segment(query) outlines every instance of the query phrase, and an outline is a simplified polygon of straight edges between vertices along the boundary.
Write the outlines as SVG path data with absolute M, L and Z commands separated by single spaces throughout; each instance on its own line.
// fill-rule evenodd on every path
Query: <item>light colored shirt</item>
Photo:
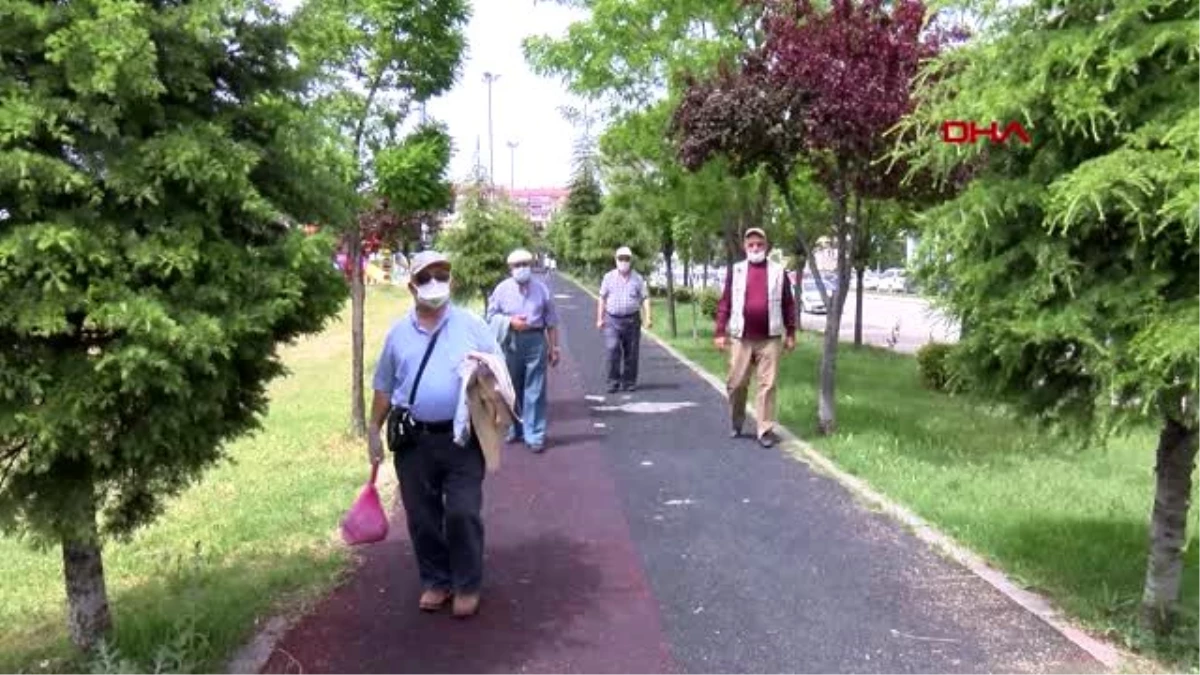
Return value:
M 616 316 L 630 316 L 640 311 L 641 306 L 648 296 L 647 288 L 643 278 L 635 271 L 631 271 L 627 278 L 617 270 L 611 270 L 602 279 L 599 294 L 604 303 L 606 313 Z
M 498 284 L 491 295 L 486 312 L 486 319 L 490 322 L 496 315 L 513 316 L 523 314 L 530 328 L 552 328 L 558 326 L 558 318 L 553 298 L 547 286 L 539 279 L 532 279 L 523 287 L 510 277 Z
M 440 422 L 454 420 L 463 387 L 459 367 L 467 354 L 472 351 L 501 354 L 491 329 L 480 318 L 451 304 L 447 309 L 438 327 L 429 332 L 418 324 L 415 310 L 398 320 L 389 331 L 374 375 L 373 388 L 377 391 L 388 393 L 393 406 L 405 407 L 421 362 L 434 330 L 441 331 L 421 379 L 411 411 L 414 419 L 424 422 Z

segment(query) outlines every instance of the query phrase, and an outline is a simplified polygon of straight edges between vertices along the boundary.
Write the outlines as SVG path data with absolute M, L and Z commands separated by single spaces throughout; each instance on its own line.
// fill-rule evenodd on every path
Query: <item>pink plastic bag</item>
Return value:
M 378 492 L 375 486 L 379 464 L 373 464 L 369 482 L 364 487 L 356 500 L 341 522 L 341 533 L 345 542 L 350 545 L 358 545 L 378 542 L 386 538 L 389 526 Z

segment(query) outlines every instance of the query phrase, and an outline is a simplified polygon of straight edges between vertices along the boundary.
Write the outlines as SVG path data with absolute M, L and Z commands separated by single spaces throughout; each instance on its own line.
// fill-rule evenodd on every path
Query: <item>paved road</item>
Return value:
M 864 294 L 863 311 L 863 338 L 865 343 L 887 347 L 893 339 L 897 351 L 912 353 L 928 342 L 957 342 L 959 333 L 957 322 L 930 306 L 928 301 L 917 296 L 881 294 L 868 292 Z M 855 291 L 851 289 L 840 328 L 843 341 L 853 341 L 855 321 Z M 826 316 L 802 313 L 800 319 L 802 330 L 823 332 L 826 324 Z
M 487 579 L 481 615 L 467 622 L 418 613 L 414 562 L 397 512 L 392 539 L 364 550 L 362 568 L 286 636 L 266 666 L 268 672 L 1092 672 L 1102 668 L 1056 632 L 963 569 L 939 557 L 890 520 L 862 508 L 839 485 L 775 450 L 729 438 L 722 396 L 652 342 L 643 343 L 643 386 L 636 395 L 604 396 L 600 362 L 601 337 L 591 324 L 592 299 L 560 278 L 552 281 L 564 322 L 566 355 L 550 382 L 550 444 L 545 455 L 533 456 L 513 445 L 505 454 L 501 470 L 486 481 Z

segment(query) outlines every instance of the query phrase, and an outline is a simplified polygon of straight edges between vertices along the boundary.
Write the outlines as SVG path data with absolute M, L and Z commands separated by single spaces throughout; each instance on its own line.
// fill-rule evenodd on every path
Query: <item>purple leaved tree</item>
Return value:
M 689 80 L 671 124 L 681 162 L 693 171 L 718 154 L 726 157 L 735 173 L 765 169 L 780 192 L 794 221 L 800 219 L 790 183 L 796 164 L 806 162 L 831 199 L 832 215 L 827 240 L 836 251 L 838 282 L 831 295 L 818 272 L 812 246 L 798 221 L 796 248 L 804 257 L 828 309 L 821 366 L 818 429 L 824 435 L 836 430 L 835 385 L 839 332 L 852 266 L 851 247 L 860 234 L 861 218 L 853 217 L 851 208 L 858 200 L 927 196 L 935 185 L 902 185 L 908 168 L 885 160 L 893 141 L 886 133 L 912 110 L 911 86 L 923 63 L 935 57 L 947 41 L 963 37 L 960 31 L 936 29 L 924 3 L 917 0 L 895 2 L 836 0 L 825 11 L 806 1 L 769 0 L 763 4 L 763 45 L 742 55 L 740 68 L 722 67 L 715 76 L 704 81 Z

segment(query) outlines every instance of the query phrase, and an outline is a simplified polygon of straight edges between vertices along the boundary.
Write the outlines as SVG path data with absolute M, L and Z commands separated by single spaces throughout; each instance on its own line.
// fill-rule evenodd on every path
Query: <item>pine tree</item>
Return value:
M 1200 228 L 1197 80 L 1200 70 L 1196 2 L 1070 0 L 1035 2 L 985 17 L 990 30 L 979 45 L 948 53 L 917 96 L 924 102 L 899 131 L 907 139 L 901 157 L 945 173 L 975 161 L 977 177 L 964 194 L 924 215 L 925 277 L 946 282 L 939 299 L 972 327 L 956 347 L 956 368 L 966 384 L 1064 432 L 1105 433 L 1150 421 L 1160 428 L 1148 567 L 1142 597 L 1142 622 L 1156 632 L 1168 632 L 1178 615 L 1182 561 L 1197 442 L 1200 262 L 1196 239 Z M 945 120 L 970 120 L 982 125 L 1019 121 L 1031 134 L 1031 143 L 952 145 L 943 143 L 937 127 Z
M 564 225 L 567 233 L 565 238 L 568 243 L 567 263 L 571 265 L 586 265 L 591 269 L 586 251 L 586 241 L 587 233 L 595 217 L 601 213 L 603 208 L 601 187 L 598 178 L 594 147 L 592 140 L 585 135 L 577 144 L 575 155 L 574 170 L 569 186 L 569 193 L 564 209 Z
M 269 5 L 254 2 L 161 4 L 114 0 L 49 3 L 7 0 L 0 16 L 0 238 L 0 527 L 62 549 L 71 640 L 80 648 L 92 648 L 111 625 L 102 562 L 103 538 L 126 535 L 161 513 L 164 503 L 225 456 L 226 442 L 255 428 L 267 405 L 267 383 L 284 372 L 276 345 L 320 329 L 346 296 L 331 263 L 332 243 L 288 224 L 349 217 L 347 188 L 326 168 L 320 127 L 297 103 L 307 82 L 292 65 L 286 23 Z

